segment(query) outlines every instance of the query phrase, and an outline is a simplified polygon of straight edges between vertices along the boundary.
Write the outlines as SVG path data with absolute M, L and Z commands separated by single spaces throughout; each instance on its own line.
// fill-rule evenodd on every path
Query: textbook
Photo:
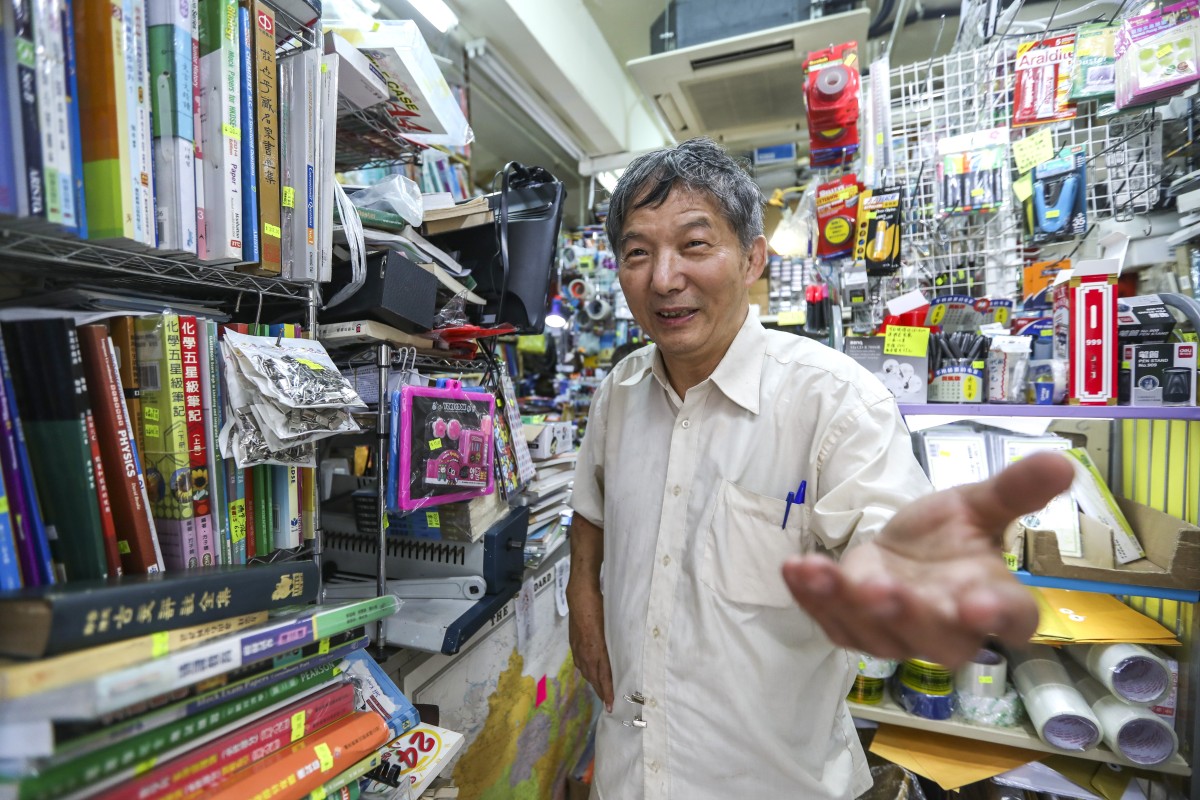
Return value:
M 238 52 L 239 66 L 238 97 L 240 116 L 241 189 L 242 211 L 242 261 L 258 264 L 261 258 L 259 216 L 258 169 L 255 102 L 255 75 L 253 67 L 254 36 L 251 23 L 249 0 L 241 0 L 237 9 L 238 29 Z
M 364 791 L 384 793 L 406 779 L 410 784 L 409 791 L 411 797 L 420 797 L 448 761 L 456 756 L 463 746 L 465 738 L 463 734 L 426 723 L 422 723 L 412 730 L 389 742 L 381 753 L 382 765 L 370 776 Z
M 237 0 L 199 0 L 201 81 L 203 96 L 201 119 L 205 173 L 204 183 L 207 260 L 211 262 L 239 262 L 243 260 L 243 209 L 241 169 L 241 124 L 239 82 L 241 62 L 239 57 Z
M 214 566 L 217 562 L 218 549 L 216 544 L 208 467 L 208 434 L 203 409 L 200 360 L 202 356 L 200 323 L 195 316 L 181 315 L 179 319 L 179 333 L 183 396 L 185 409 L 187 454 L 189 466 L 188 482 L 191 489 L 192 515 L 196 528 L 199 566 Z
M 275 18 L 273 9 L 261 0 L 252 0 L 251 21 L 253 32 L 254 106 L 254 125 L 257 138 L 257 169 L 258 181 L 257 194 L 261 235 L 260 240 L 261 258 L 257 270 L 264 274 L 276 276 L 281 275 L 280 164 L 280 138 L 278 108 L 279 99 L 276 54 Z
M 147 0 L 148 41 L 153 133 L 154 168 L 158 238 L 160 249 L 193 254 L 197 253 L 194 116 L 193 112 L 191 14 L 195 0 Z
M 37 76 L 36 85 L 38 118 L 42 141 L 43 169 L 46 213 L 46 221 L 59 225 L 72 232 L 76 230 L 73 170 L 67 110 L 65 41 L 63 27 L 63 0 L 33 0 L 34 38 L 37 55 Z M 15 4 L 30 6 L 29 2 Z
M 175 627 L 211 622 L 219 619 L 263 610 L 272 611 L 315 601 L 318 571 L 315 563 L 308 560 L 243 568 L 215 568 L 123 576 L 119 579 L 84 581 L 22 590 L 0 596 L 0 655 L 39 658 L 75 651 L 125 639 L 157 633 Z

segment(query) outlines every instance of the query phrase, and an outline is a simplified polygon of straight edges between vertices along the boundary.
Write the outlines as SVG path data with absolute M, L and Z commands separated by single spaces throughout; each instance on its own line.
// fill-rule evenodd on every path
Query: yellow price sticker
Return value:
M 806 312 L 802 310 L 797 310 L 780 312 L 777 316 L 777 324 L 781 326 L 793 326 L 806 324 Z
M 440 529 L 440 512 L 426 512 L 426 519 L 427 527 L 431 528 Z
M 332 769 L 334 765 L 334 759 L 328 744 L 323 742 L 315 746 L 314 751 L 318 758 L 320 766 L 321 772 L 326 772 Z
M 170 644 L 170 637 L 169 632 L 163 631 L 152 634 L 151 643 L 152 658 L 160 658 L 169 654 Z
M 301 364 L 315 371 L 324 371 L 325 367 L 317 362 L 306 358 L 297 358 L 296 361 Z
M 120 539 L 122 540 L 118 540 L 118 550 L 121 555 L 129 555 L 132 551 L 128 540 Z M 6 498 L 0 501 L 0 513 L 8 513 L 8 504 Z
M 310 794 L 310 800 L 326 800 L 327 796 L 326 790 L 320 786 L 314 789 Z
M 978 361 L 973 361 L 971 365 L 973 369 L 979 370 L 983 370 L 986 366 L 986 362 L 981 360 L 976 360 Z
M 263 228 L 265 234 L 274 238 L 281 238 L 282 232 L 279 226 L 269 223 L 264 223 Z
M 988 685 L 993 684 L 993 676 L 987 675 L 980 675 L 978 678 L 978 683 Z
M 428 445 L 430 450 L 434 451 L 438 450 L 442 448 L 442 440 L 439 438 L 435 439 L 429 440 Z
M 1012 143 L 1013 156 L 1019 173 L 1025 173 L 1054 157 L 1054 145 L 1051 130 L 1047 127 L 1043 127 L 1036 133 Z
M 294 187 L 288 186 L 282 186 L 281 199 L 282 206 L 289 208 L 294 208 L 295 202 L 295 191 Z
M 151 757 L 135 765 L 134 776 L 140 776 L 152 770 L 157 764 L 157 757 Z
M 1016 554 L 1006 552 L 1003 555 L 1007 568 L 1011 571 L 1016 571 L 1018 568 L 1018 562 Z
M 323 655 L 328 654 L 330 650 L 330 640 L 327 638 L 325 638 L 320 640 L 318 648 L 318 654 Z
M 160 409 L 152 406 L 143 406 L 143 416 L 145 421 L 158 422 L 160 419 Z
M 291 717 L 291 742 L 295 742 L 304 737 L 306 725 L 306 713 L 303 709 L 294 713 Z
M 144 436 L 148 439 L 157 439 L 161 436 L 160 426 L 156 424 L 145 423 L 144 428 Z
M 858 662 L 858 668 L 860 672 L 866 669 L 866 663 L 863 659 Z
M 1059 209 L 1048 209 L 1045 213 L 1045 219 L 1054 219 L 1059 217 L 1061 213 Z
M 924 327 L 888 325 L 886 331 L 883 351 L 885 355 L 892 355 L 921 358 L 926 356 L 928 352 L 930 329 Z
M 1162 59 L 1167 56 L 1172 54 L 1174 49 L 1173 44 L 1167 43 L 1159 47 L 1155 54 L 1157 59 Z
M 222 131 L 223 135 L 229 138 L 240 141 L 241 137 L 241 133 L 239 128 L 228 123 L 224 123 L 222 126 Z
M 980 188 L 975 188 L 969 193 L 973 197 L 981 197 L 985 194 L 984 189 Z
M 1026 173 L 1013 183 L 1013 191 L 1019 203 L 1024 203 L 1032 197 L 1033 191 L 1032 173 Z

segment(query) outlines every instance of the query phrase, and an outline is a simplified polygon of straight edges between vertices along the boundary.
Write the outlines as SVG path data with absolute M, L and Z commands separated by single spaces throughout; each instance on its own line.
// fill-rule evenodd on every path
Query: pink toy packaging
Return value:
M 403 386 L 400 391 L 399 465 L 396 504 L 403 511 L 464 500 L 492 493 L 494 487 L 493 464 L 493 419 L 495 400 L 491 394 L 464 391 L 458 381 L 447 381 L 437 388 Z

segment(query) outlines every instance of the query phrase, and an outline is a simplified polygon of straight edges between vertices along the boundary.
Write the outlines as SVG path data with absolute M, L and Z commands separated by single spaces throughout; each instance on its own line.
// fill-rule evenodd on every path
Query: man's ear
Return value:
M 749 249 L 744 283 L 747 288 L 762 276 L 767 262 L 767 241 L 765 236 L 759 235 L 752 243 Z

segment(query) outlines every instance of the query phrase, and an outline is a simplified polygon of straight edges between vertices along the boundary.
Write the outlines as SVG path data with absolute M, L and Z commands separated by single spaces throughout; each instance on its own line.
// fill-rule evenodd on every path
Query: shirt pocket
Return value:
M 775 608 L 795 607 L 796 603 L 782 577 L 781 568 L 786 557 L 807 551 L 809 538 L 809 507 L 804 504 L 792 505 L 786 526 L 781 528 L 787 500 L 759 494 L 729 481 L 723 481 L 706 534 L 708 542 L 700 578 L 710 589 L 731 602 Z

